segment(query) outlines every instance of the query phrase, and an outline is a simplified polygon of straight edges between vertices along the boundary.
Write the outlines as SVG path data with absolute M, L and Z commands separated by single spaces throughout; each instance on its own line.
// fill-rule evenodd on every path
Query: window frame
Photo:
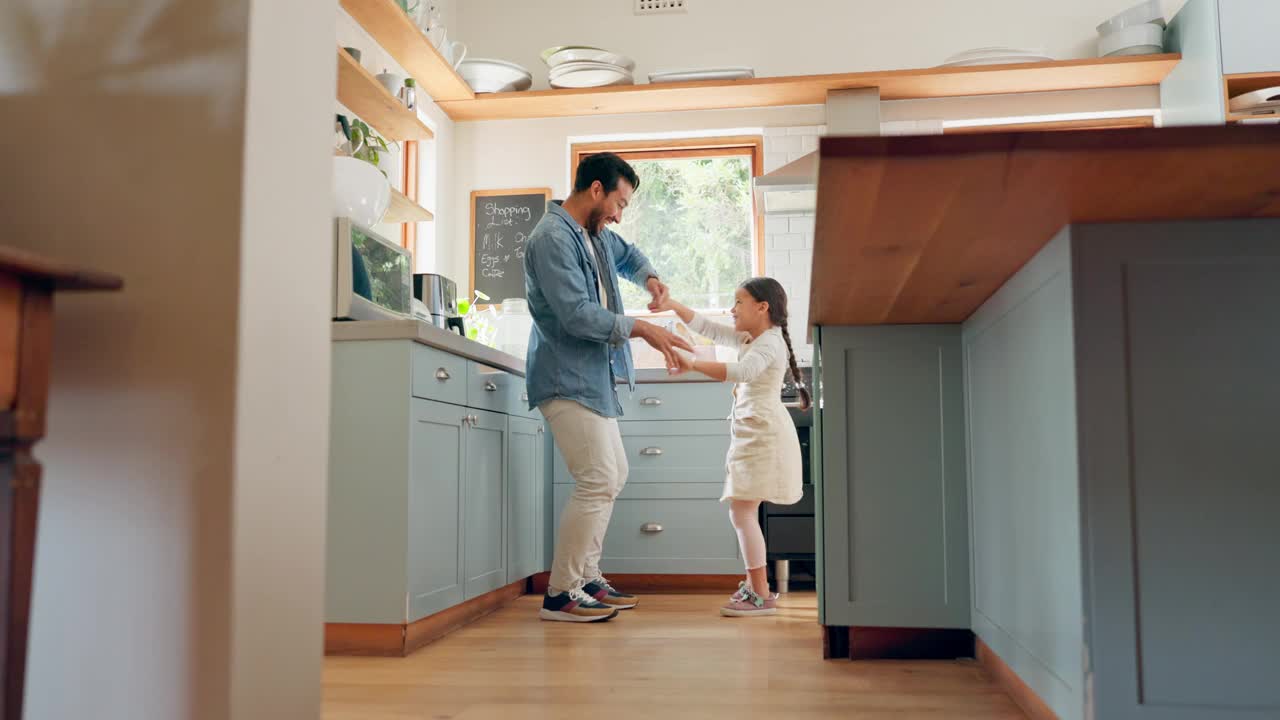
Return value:
M 571 158 L 569 178 L 570 192 L 582 157 L 601 152 L 613 152 L 628 161 L 742 156 L 750 158 L 752 181 L 764 174 L 764 137 L 759 135 L 629 141 L 577 143 L 570 146 Z M 751 193 L 752 213 L 754 220 L 755 246 L 752 255 L 751 273 L 758 276 L 765 272 L 765 221 L 763 207 L 752 188 Z M 628 311 L 629 316 L 648 317 L 647 311 Z

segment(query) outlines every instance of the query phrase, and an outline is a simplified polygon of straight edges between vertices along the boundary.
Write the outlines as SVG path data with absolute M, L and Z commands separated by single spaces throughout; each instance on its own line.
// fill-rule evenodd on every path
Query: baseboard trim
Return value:
M 623 591 L 636 594 L 693 594 L 716 593 L 732 594 L 740 581 L 744 579 L 745 574 L 620 574 L 610 573 L 607 577 L 614 586 Z M 535 594 L 545 594 L 550 574 L 545 572 L 534 576 L 531 580 L 531 592 Z
M 1014 701 L 1028 716 L 1032 720 L 1058 720 L 1058 715 L 1013 671 L 1011 667 L 979 637 L 976 641 L 977 660 L 983 669 Z
M 878 660 L 938 660 L 971 659 L 975 657 L 975 635 L 969 629 L 823 626 L 823 659 Z
M 404 657 L 497 610 L 524 594 L 527 580 L 521 580 L 472 599 L 451 608 L 408 624 L 371 624 L 325 623 L 325 655 L 378 656 Z

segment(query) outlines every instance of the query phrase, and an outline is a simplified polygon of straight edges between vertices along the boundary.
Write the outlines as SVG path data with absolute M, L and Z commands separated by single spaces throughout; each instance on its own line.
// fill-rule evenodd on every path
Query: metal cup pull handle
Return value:
M 660 523 L 648 522 L 641 525 L 641 532 L 648 534 L 657 534 L 662 532 L 664 528 Z
M 444 368 L 438 368 L 435 374 L 435 378 L 439 381 L 443 382 L 451 379 L 451 374 Z
M 492 381 L 486 381 L 484 386 L 484 390 L 488 392 L 495 392 L 498 390 L 498 386 Z
M 640 401 L 641 406 L 650 407 L 656 407 L 662 405 L 662 401 L 660 398 L 652 397 L 644 398 Z
M 643 456 L 660 456 L 663 454 L 663 450 L 658 447 L 646 447 L 641 450 L 640 453 Z

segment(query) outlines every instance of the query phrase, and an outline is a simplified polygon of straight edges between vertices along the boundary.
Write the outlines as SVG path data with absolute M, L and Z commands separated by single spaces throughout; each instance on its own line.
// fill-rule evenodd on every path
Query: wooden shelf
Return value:
M 1280 128 L 1238 126 L 1033 133 L 1014 133 L 878 138 L 826 138 L 821 142 L 814 256 L 809 322 L 818 325 L 962 323 L 1065 226 L 1072 223 L 1280 217 Z
M 443 58 L 413 21 L 401 10 L 394 0 L 341 0 L 341 6 L 358 23 L 416 80 L 420 89 L 437 102 L 474 99 L 475 95 L 470 87 Z
M 1238 112 L 1234 113 L 1230 111 L 1230 98 L 1269 87 L 1280 86 L 1280 72 L 1265 73 L 1236 74 L 1224 76 L 1224 104 L 1227 114 L 1226 119 L 1228 123 L 1237 123 L 1244 119 L 1257 118 L 1276 117 L 1276 115 L 1269 116 Z
M 434 138 L 433 132 L 417 116 L 384 88 L 371 73 L 366 70 L 343 49 L 338 46 L 338 100 L 388 140 L 422 140 Z
M 439 102 L 441 107 L 455 121 L 519 119 L 605 114 L 638 113 L 822 104 L 830 90 L 878 87 L 884 100 L 932 98 L 1158 85 L 1181 59 L 1179 54 L 1158 55 L 971 67 L 934 68 L 878 72 L 767 78 L 732 81 L 703 81 L 567 90 L 481 94 L 472 99 Z
M 435 217 L 432 213 L 411 200 L 402 193 L 392 188 L 392 200 L 389 208 L 382 221 L 386 223 L 403 223 L 432 221 Z

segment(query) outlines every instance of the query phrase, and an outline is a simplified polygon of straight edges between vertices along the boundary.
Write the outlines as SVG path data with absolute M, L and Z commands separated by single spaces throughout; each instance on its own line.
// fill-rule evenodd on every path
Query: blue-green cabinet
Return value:
M 526 387 L 520 376 L 491 368 L 407 339 L 334 342 L 333 365 L 326 583 L 326 622 L 406 625 L 547 569 L 551 500 L 548 439 L 540 417 L 520 403 Z
M 507 415 L 471 409 L 463 436 L 464 476 L 463 528 L 464 598 L 471 599 L 507 584 L 506 559 L 505 489 L 506 485 Z
M 410 477 L 408 495 L 410 621 L 450 608 L 464 600 L 463 586 L 461 522 L 463 502 L 462 491 L 464 475 L 463 449 L 466 411 L 457 406 L 414 398 L 412 405 L 413 420 L 410 435 Z
M 545 471 L 546 437 L 543 424 L 535 420 L 513 416 L 508 419 L 507 526 L 507 582 L 515 582 L 544 570 L 545 488 L 548 482 Z
M 821 330 L 822 398 L 822 599 L 823 623 L 829 626 L 967 628 L 970 622 L 968 529 L 964 397 L 959 325 L 935 326 L 826 327 Z

